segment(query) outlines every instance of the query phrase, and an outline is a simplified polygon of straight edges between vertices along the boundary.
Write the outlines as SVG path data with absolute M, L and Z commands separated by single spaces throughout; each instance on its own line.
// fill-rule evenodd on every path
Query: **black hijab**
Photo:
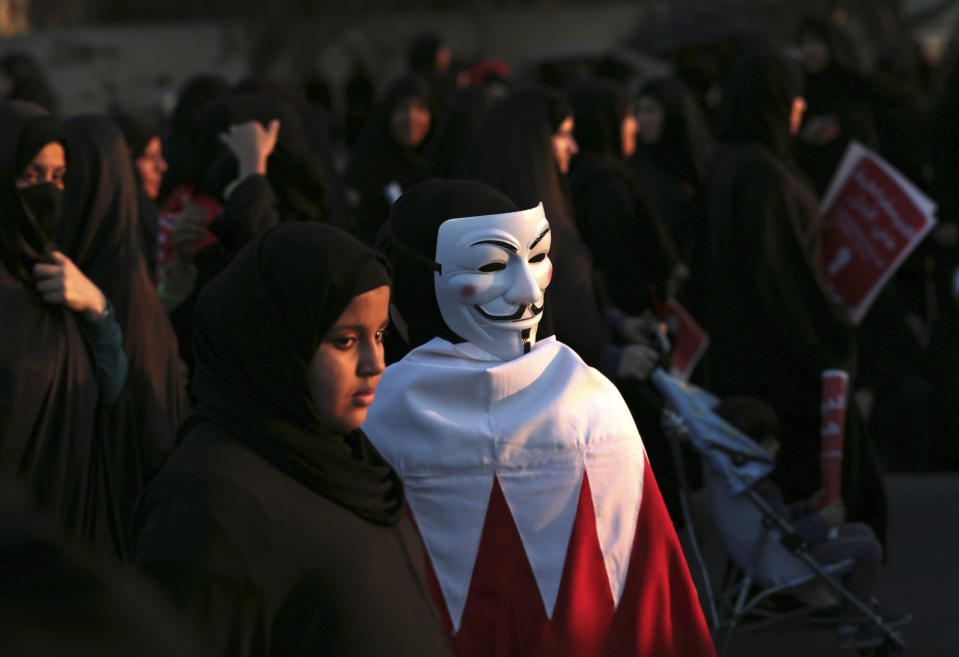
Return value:
M 146 261 L 151 278 L 156 284 L 157 260 L 158 216 L 157 207 L 154 200 L 148 197 L 144 191 L 138 168 L 133 168 L 137 181 L 138 219 L 142 254 Z M 122 132 L 130 153 L 131 162 L 134 162 L 143 155 L 147 146 L 152 139 L 160 136 L 157 127 L 141 117 L 127 112 L 116 112 L 110 117 Z
M 42 107 L 25 101 L 0 102 L 0 170 L 0 205 L 3 215 L 0 225 L 0 258 L 10 274 L 25 284 L 32 285 L 32 268 L 54 247 L 51 240 L 57 227 L 55 222 L 41 226 L 21 197 L 15 185 L 16 178 L 24 168 L 46 144 L 56 141 L 65 142 L 61 127 Z
M 0 61 L 0 67 L 12 82 L 12 87 L 4 100 L 19 100 L 34 103 L 52 114 L 57 111 L 57 100 L 49 81 L 43 70 L 32 55 L 22 52 L 13 52 L 5 55 Z
M 28 102 L 0 102 L 0 225 L 2 237 L 0 271 L 0 304 L 5 318 L 0 324 L 0 474 L 18 478 L 38 508 L 55 514 L 70 532 L 103 549 L 104 554 L 115 552 L 105 514 L 98 514 L 100 447 L 95 429 L 99 393 L 93 361 L 80 318 L 63 306 L 47 304 L 34 290 L 32 268 L 54 247 L 21 202 L 14 183 L 23 162 L 27 162 L 42 145 L 30 136 L 52 130 L 54 126 L 41 124 L 51 120 L 43 109 Z
M 407 328 L 410 348 L 415 348 L 438 336 L 455 343 L 464 341 L 446 326 L 436 301 L 433 264 L 436 256 L 436 241 L 440 224 L 454 218 L 514 212 L 519 209 L 509 198 L 486 184 L 474 181 L 429 179 L 414 186 L 400 197 L 392 207 L 383 247 L 394 267 L 393 303 L 398 310 Z
M 144 118 L 128 112 L 116 112 L 111 115 L 112 119 L 120 129 L 130 150 L 131 158 L 135 160 L 141 156 L 149 142 L 155 137 L 160 137 L 159 129 Z
M 482 124 L 470 176 L 487 183 L 507 195 L 520 208 L 531 208 L 542 202 L 552 233 L 551 260 L 554 264 L 554 275 L 546 295 L 557 337 L 579 353 L 592 365 L 598 364 L 602 350 L 610 341 L 610 332 L 597 300 L 592 259 L 574 224 L 572 206 L 567 193 L 566 183 L 553 154 L 552 137 L 563 121 L 573 114 L 572 106 L 559 92 L 540 84 L 526 84 L 516 88 L 489 112 Z
M 735 61 L 724 82 L 722 99 L 717 110 L 718 135 L 722 140 L 735 143 L 750 142 L 764 146 L 781 160 L 790 161 L 790 147 L 791 137 L 789 129 L 793 100 L 803 94 L 803 76 L 800 68 L 775 52 L 764 49 L 754 49 L 743 54 Z
M 424 155 L 431 140 L 437 118 L 432 111 L 432 95 L 428 82 L 416 75 L 407 75 L 396 80 L 389 88 L 384 99 L 371 112 L 352 152 L 344 177 L 345 183 L 359 193 L 361 201 L 355 212 L 351 232 L 363 241 L 370 242 L 380 226 L 388 218 L 389 204 L 384 194 L 384 187 L 395 180 L 403 192 L 426 177 L 426 166 Z M 430 131 L 419 146 L 411 148 L 396 142 L 390 130 L 390 116 L 400 103 L 411 98 L 418 99 L 431 108 L 431 124 Z
M 606 289 L 612 302 L 627 313 L 637 314 L 649 306 L 649 288 L 654 287 L 661 298 L 665 298 L 667 279 L 679 260 L 679 254 L 667 227 L 652 207 L 647 191 L 622 156 L 622 124 L 629 109 L 626 94 L 618 84 L 610 80 L 595 78 L 580 82 L 570 90 L 570 99 L 575 111 L 575 136 L 581 152 L 572 159 L 570 185 L 576 223 L 583 241 L 589 246 L 598 269 L 602 272 Z
M 306 222 L 275 226 L 243 248 L 224 271 L 203 290 L 195 313 L 194 340 L 197 364 L 193 389 L 198 402 L 197 416 L 184 430 L 203 418 L 227 428 L 231 435 L 295 480 L 373 523 L 392 525 L 401 519 L 404 501 L 400 480 L 359 429 L 343 437 L 322 427 L 308 388 L 308 368 L 323 336 L 357 295 L 389 282 L 386 259 L 333 226 Z
M 652 144 L 640 144 L 639 148 L 658 166 L 697 188 L 701 187 L 705 180 L 713 151 L 713 140 L 698 103 L 684 83 L 679 78 L 667 76 L 654 79 L 645 84 L 638 93 L 638 97 L 647 96 L 657 99 L 664 109 L 664 118 L 660 139 Z
M 467 174 L 471 158 L 477 146 L 478 132 L 486 113 L 500 98 L 498 85 L 469 86 L 459 90 L 453 95 L 448 112 L 438 128 L 429 148 L 427 159 L 430 176 L 442 178 L 461 178 Z
M 332 119 L 329 111 L 326 107 L 308 99 L 302 90 L 295 89 L 275 79 L 258 76 L 250 76 L 240 81 L 234 88 L 234 93 L 248 93 L 261 94 L 277 98 L 293 110 L 301 121 L 306 143 L 316 157 L 311 159 L 310 167 L 315 170 L 314 177 L 323 184 L 322 194 L 318 197 L 324 199 L 329 222 L 339 226 L 345 222 L 346 204 L 340 184 L 336 177 L 333 149 L 331 142 L 331 129 Z
M 125 527 L 133 502 L 147 481 L 157 472 L 173 448 L 176 429 L 187 408 L 184 374 L 174 331 L 159 299 L 142 255 L 137 210 L 137 189 L 126 143 L 116 125 L 105 114 L 74 117 L 64 122 L 64 130 L 72 145 L 68 157 L 69 172 L 64 197 L 64 217 L 57 237 L 65 252 L 114 304 L 117 320 L 123 331 L 124 347 L 129 364 L 127 383 L 121 396 L 104 419 L 104 440 L 109 453 L 109 469 L 120 519 Z
M 526 84 L 517 87 L 489 112 L 480 128 L 480 137 L 471 168 L 473 177 L 489 184 L 507 195 L 520 207 L 533 207 L 542 201 L 546 215 L 554 232 L 559 224 L 572 225 L 572 210 L 566 193 L 565 182 L 553 156 L 551 139 L 563 120 L 573 114 L 573 108 L 562 94 L 542 84 Z
M 195 136 L 195 121 L 201 109 L 209 102 L 229 92 L 229 84 L 225 79 L 215 75 L 201 74 L 189 78 L 179 90 L 177 104 L 172 115 L 163 143 L 164 156 L 168 163 L 169 170 L 163 181 L 160 198 L 164 198 L 179 185 L 192 170 L 193 152 Z
M 267 177 L 277 198 L 277 208 L 282 220 L 299 219 L 322 220 L 328 215 L 321 164 L 317 156 L 308 146 L 306 135 L 301 119 L 291 107 L 277 97 L 258 93 L 232 93 L 209 102 L 195 119 L 194 132 L 196 138 L 192 166 L 186 182 L 196 185 L 197 192 L 221 198 L 225 187 L 239 176 L 237 160 L 224 146 L 220 137 L 232 124 L 255 120 L 266 126 L 274 119 L 280 120 L 280 130 L 277 143 L 267 162 Z

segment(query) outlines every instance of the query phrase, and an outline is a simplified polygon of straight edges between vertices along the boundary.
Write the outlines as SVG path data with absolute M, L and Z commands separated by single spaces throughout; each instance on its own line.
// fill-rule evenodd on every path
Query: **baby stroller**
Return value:
M 905 645 L 902 638 L 867 602 L 855 597 L 838 579 L 854 566 L 851 560 L 822 564 L 812 557 L 788 520 L 780 516 L 751 486 L 773 471 L 774 464 L 770 456 L 752 440 L 711 411 L 720 400 L 706 392 L 657 370 L 651 380 L 667 401 L 663 421 L 679 482 L 679 499 L 689 538 L 690 561 L 696 564 L 702 582 L 706 612 L 717 636 L 719 657 L 726 655 L 734 634 L 745 629 L 758 629 L 783 620 L 802 618 L 813 620 L 816 609 L 808 606 L 786 612 L 772 611 L 762 604 L 777 594 L 792 592 L 817 580 L 837 597 L 846 600 L 883 633 L 884 641 L 880 646 L 860 654 L 884 655 L 902 652 Z M 690 503 L 690 491 L 681 444 L 686 444 L 701 460 L 706 505 L 730 563 L 722 589 L 714 594 L 711 576 L 702 552 Z M 826 622 L 839 623 L 844 619 L 834 619 Z

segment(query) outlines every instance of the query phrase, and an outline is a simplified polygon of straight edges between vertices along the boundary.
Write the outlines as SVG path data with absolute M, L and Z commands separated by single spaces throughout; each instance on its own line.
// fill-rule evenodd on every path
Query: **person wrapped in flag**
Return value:
M 394 321 L 413 351 L 385 370 L 363 429 L 403 479 L 411 513 L 426 546 L 434 598 L 456 656 L 548 656 L 714 655 L 714 649 L 683 554 L 646 457 L 641 438 L 624 401 L 613 384 L 550 334 L 545 292 L 552 276 L 550 227 L 542 206 L 522 210 L 491 186 L 471 181 L 429 180 L 412 187 L 395 203 L 381 236 L 394 268 Z

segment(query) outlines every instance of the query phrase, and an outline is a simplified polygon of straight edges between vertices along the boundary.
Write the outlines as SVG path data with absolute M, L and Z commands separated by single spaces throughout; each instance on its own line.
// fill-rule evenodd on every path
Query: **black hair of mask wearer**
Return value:
M 463 338 L 455 334 L 444 322 L 436 301 L 434 271 L 428 263 L 435 260 L 438 230 L 446 220 L 457 218 L 514 212 L 520 210 L 509 198 L 489 185 L 477 181 L 429 179 L 411 187 L 394 203 L 390 211 L 389 230 L 381 247 L 390 259 L 394 269 L 393 302 L 407 325 L 410 347 L 415 348 L 438 336 L 452 342 L 464 342 Z M 414 251 L 419 257 L 412 257 L 406 249 Z M 395 241 L 401 242 L 402 246 L 396 246 Z

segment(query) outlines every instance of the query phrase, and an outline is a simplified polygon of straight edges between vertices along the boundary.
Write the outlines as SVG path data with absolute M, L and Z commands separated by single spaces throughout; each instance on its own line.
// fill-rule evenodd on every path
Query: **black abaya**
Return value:
M 576 222 L 583 240 L 589 247 L 611 302 L 626 313 L 636 315 L 651 307 L 651 289 L 663 300 L 667 297 L 667 282 L 673 270 L 679 263 L 679 254 L 665 225 L 653 209 L 647 192 L 622 158 L 621 127 L 628 108 L 625 94 L 614 82 L 596 79 L 583 82 L 572 89 L 570 96 L 575 112 L 575 134 L 581 152 L 573 159 L 570 176 L 570 187 Z
M 5 319 L 0 324 L 0 471 L 17 478 L 38 508 L 55 514 L 67 530 L 106 555 L 116 552 L 114 527 L 104 501 L 101 439 L 96 430 L 99 396 L 93 355 L 79 316 L 65 307 L 46 303 L 34 289 L 32 266 L 47 259 L 54 247 L 18 198 L 14 182 L 19 169 L 15 158 L 22 135 L 38 122 L 52 121 L 39 106 L 21 102 L 0 103 L 0 297 Z
M 746 54 L 736 64 L 725 84 L 721 130 L 729 142 L 718 152 L 707 187 L 709 264 L 704 276 L 709 309 L 703 321 L 712 338 L 706 357 L 707 383 L 715 394 L 755 396 L 768 402 L 779 415 L 781 448 L 774 477 L 789 499 L 807 498 L 819 488 L 819 450 L 821 371 L 836 367 L 850 371 L 850 390 L 854 389 L 855 346 L 851 328 L 837 321 L 814 263 L 818 262 L 821 234 L 821 220 L 814 194 L 788 164 L 789 112 L 793 98 L 799 94 L 798 79 L 779 56 L 761 51 Z M 885 529 L 885 502 L 874 453 L 857 420 L 855 404 L 849 404 L 844 465 L 844 497 L 851 518 L 868 521 L 881 537 Z
M 142 255 L 136 205 L 137 188 L 124 137 L 107 116 L 82 116 L 67 120 L 63 126 L 71 145 L 67 156 L 70 173 L 65 191 L 64 217 L 57 237 L 66 254 L 113 302 L 124 337 L 124 347 L 129 363 L 128 381 L 119 401 L 105 415 L 102 429 L 108 457 L 108 471 L 120 524 L 126 531 L 133 502 L 147 481 L 155 475 L 173 448 L 176 430 L 187 409 L 184 371 L 172 326 L 160 303 Z
M 386 187 L 392 183 L 398 184 L 401 193 L 426 177 L 427 169 L 424 157 L 430 138 L 429 133 L 417 147 L 411 148 L 397 142 L 391 134 L 390 118 L 393 111 L 404 99 L 415 98 L 432 108 L 429 85 L 417 75 L 409 75 L 399 79 L 391 85 L 385 97 L 370 114 L 353 150 L 344 177 L 344 182 L 358 197 L 358 203 L 353 210 L 348 230 L 363 242 L 371 244 L 380 227 L 388 218 L 391 201 L 386 194 Z
M 197 412 L 184 428 L 183 443 L 142 498 L 138 512 L 137 563 L 167 590 L 176 604 L 192 618 L 216 655 L 448 655 L 448 648 L 425 584 L 423 549 L 406 514 L 401 482 L 359 429 L 343 437 L 323 428 L 307 386 L 307 369 L 323 335 L 337 320 L 372 271 L 384 285 L 387 279 L 381 257 L 337 229 L 312 222 L 278 226 L 247 245 L 200 297 L 196 320 Z

